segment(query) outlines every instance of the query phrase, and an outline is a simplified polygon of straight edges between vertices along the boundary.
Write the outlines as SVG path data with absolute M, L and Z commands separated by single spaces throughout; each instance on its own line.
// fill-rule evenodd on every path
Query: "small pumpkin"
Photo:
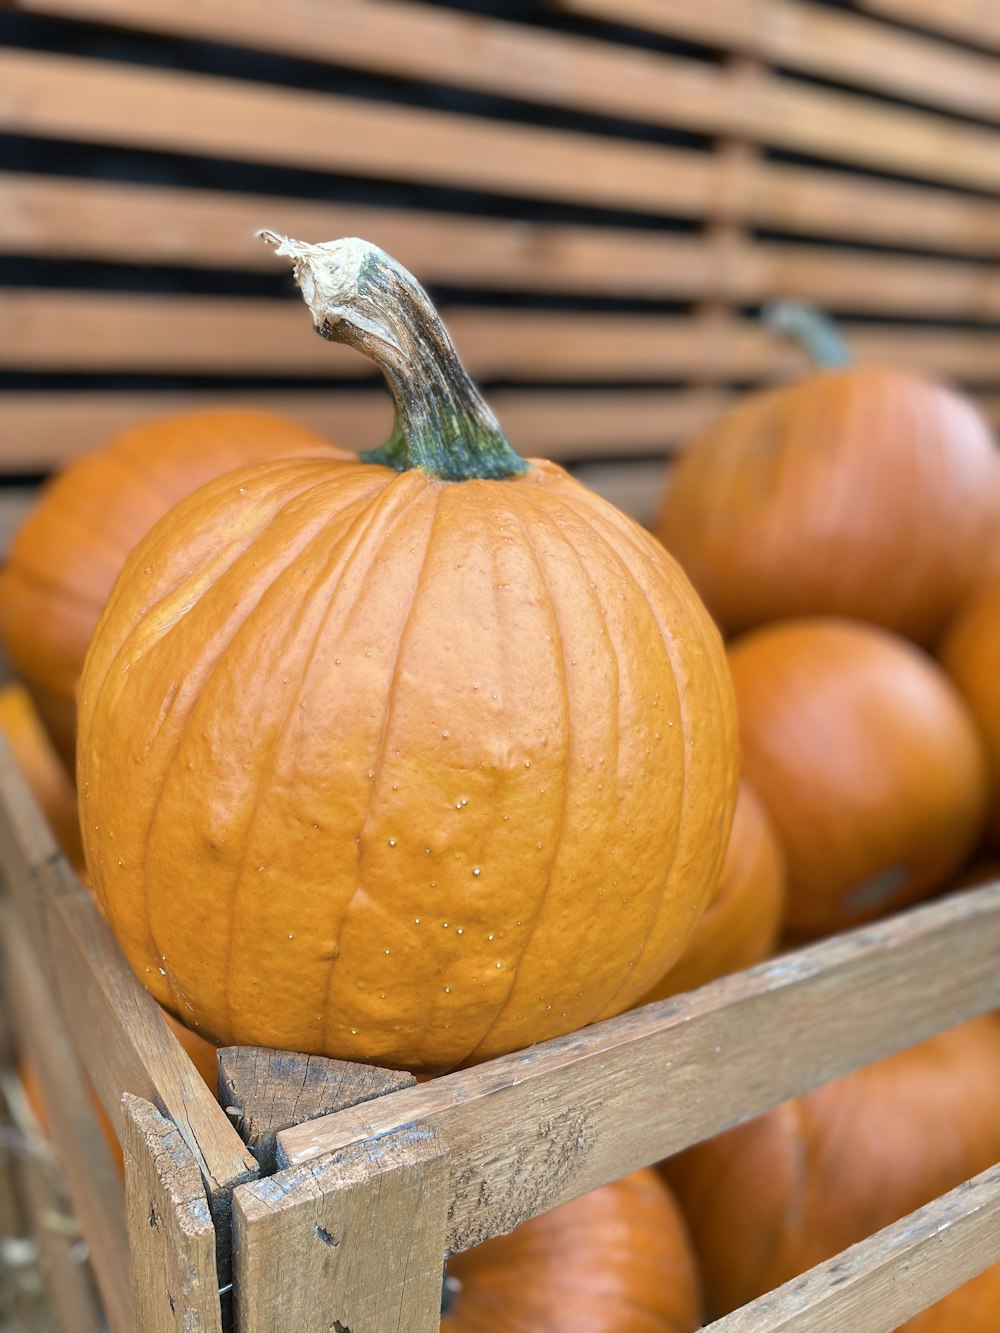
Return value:
M 229 407 L 176 415 L 142 423 L 120 433 L 98 449 L 74 461 L 50 481 L 16 533 L 0 576 L 0 637 L 14 666 L 31 691 L 38 709 L 64 761 L 73 766 L 76 721 L 75 690 L 90 636 L 126 556 L 163 513 L 206 482 L 253 461 L 283 456 L 346 455 L 303 426 L 262 411 Z
M 991 846 L 1000 847 L 1000 573 L 978 589 L 961 607 L 951 622 L 938 649 L 938 658 L 966 701 L 985 741 L 990 766 L 992 789 L 992 805 L 988 833 Z
M 18 683 L 10 683 L 0 688 L 0 728 L 11 750 L 13 757 L 59 845 L 73 866 L 81 867 L 83 856 L 75 790 L 71 778 L 62 761 L 55 751 L 26 688 Z
M 779 940 L 784 914 L 786 869 L 781 845 L 763 805 L 745 779 L 740 783 L 729 842 L 717 890 L 680 959 L 640 1002 L 644 1004 L 699 987 L 716 978 L 747 968 L 769 957 Z
M 434 1072 L 519 1048 L 627 1009 L 683 950 L 721 869 L 737 784 L 737 744 L 730 682 L 719 635 L 682 571 L 647 532 L 550 463 L 519 458 L 469 380 L 422 287 L 388 255 L 356 239 L 314 247 L 283 240 L 322 334 L 355 344 L 382 364 L 396 400 L 397 422 L 390 444 L 355 464 L 315 458 L 262 464 L 210 484 L 166 516 L 127 561 L 92 641 L 81 682 L 79 784 L 87 860 L 96 889 L 125 954 L 159 1000 L 219 1044 L 256 1044 Z
M 906 640 L 874 626 L 833 617 L 781 622 L 749 633 L 730 646 L 729 659 L 738 705 L 744 773 L 764 803 L 780 838 L 788 866 L 787 929 L 797 936 L 817 936 L 876 918 L 924 898 L 944 885 L 972 852 L 988 815 L 989 785 L 985 754 L 973 721 L 958 692 L 935 662 Z
M 928 644 L 977 578 L 985 544 L 998 515 L 997 456 L 990 430 L 973 404 L 954 390 L 909 373 L 873 365 L 819 370 L 797 383 L 748 396 L 696 439 L 674 469 L 654 531 L 682 564 L 725 633 L 735 633 L 778 619 L 830 613 L 871 621 Z M 815 347 L 819 363 L 825 363 L 828 334 L 818 337 L 812 317 L 806 311 L 793 318 L 791 326 Z
M 996 1113 L 1000 1079 L 1000 1023 L 987 1014 L 818 1088 L 728 1132 L 697 1145 L 665 1163 L 663 1168 L 684 1212 L 702 1271 L 709 1316 L 716 1319 L 908 1214 L 1000 1160 L 1000 1118 Z
M 644 1169 L 533 1218 L 511 1232 L 449 1258 L 446 1294 L 453 1293 L 440 1327 L 443 1333 L 632 1333 L 693 1333 L 700 1325 L 698 1276 L 683 1220 L 668 1190 L 651 1169 Z

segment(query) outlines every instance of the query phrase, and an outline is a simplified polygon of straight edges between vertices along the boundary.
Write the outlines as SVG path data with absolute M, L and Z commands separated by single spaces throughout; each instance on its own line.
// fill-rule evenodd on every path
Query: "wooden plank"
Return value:
M 993 0 L 948 0 L 945 5 L 938 0 L 858 0 L 862 7 L 882 17 L 913 24 L 980 47 L 1000 50 L 1000 15 Z
M 128 1236 L 121 1183 L 86 1088 L 74 1048 L 57 1005 L 42 979 L 42 965 L 18 916 L 8 901 L 0 904 L 0 947 L 21 1042 L 30 1051 L 51 1123 L 51 1134 L 66 1178 L 73 1204 L 89 1242 L 91 1263 L 113 1333 L 129 1333 L 133 1326 L 127 1262 Z
M 353 1145 L 324 1159 L 239 1188 L 233 1195 L 236 1263 L 236 1320 L 240 1333 L 272 1333 L 279 1328 L 308 1333 L 438 1333 L 449 1185 L 447 1157 L 435 1133 L 419 1125 L 409 1125 L 372 1142 Z
M 772 1292 L 707 1326 L 704 1333 L 844 1333 L 887 1333 L 1000 1259 L 1000 1167 L 992 1167 L 908 1216 Z
M 276 1133 L 297 1124 L 416 1084 L 413 1074 L 320 1057 L 256 1047 L 228 1047 L 218 1051 L 219 1099 L 267 1176 L 275 1171 Z
M 222 1317 L 216 1263 L 215 1233 L 199 1169 L 176 1126 L 142 1099 L 126 1094 L 123 1100 L 122 1123 L 129 1236 L 131 1240 L 132 1289 L 136 1328 L 143 1333 L 222 1333 Z
M 612 21 L 752 55 L 770 63 L 981 118 L 1000 117 L 1000 90 L 994 61 L 974 52 L 957 50 L 932 39 L 892 28 L 861 15 L 794 0 L 760 0 L 741 4 L 736 0 L 715 0 L 696 6 L 685 0 L 555 0 L 560 10 L 580 16 Z M 954 32 L 960 36 L 962 3 L 943 5 L 937 0 L 861 0 L 873 12 L 906 19 L 906 10 L 923 11 L 925 26 L 947 28 L 951 19 Z M 979 45 L 989 30 L 988 0 L 978 5 L 979 12 L 963 26 Z M 123 6 L 126 0 L 111 0 Z
M 867 1062 L 883 1057 L 1000 1002 L 1000 977 L 995 962 L 1000 943 L 1000 888 L 1000 882 L 931 904 L 786 955 L 693 992 L 645 1007 L 528 1049 L 279 1134 L 280 1159 L 293 1168 L 416 1122 L 439 1131 L 448 1142 L 453 1192 L 447 1243 L 451 1250 L 461 1250 L 645 1164 L 657 1161 Z
M 388 436 L 392 420 L 391 404 L 383 392 L 350 391 L 333 388 L 321 391 L 126 393 L 91 392 L 9 393 L 1 398 L 0 466 L 4 471 L 43 472 L 63 464 L 144 419 L 231 402 L 289 415 L 348 448 L 373 448 Z M 722 392 L 701 393 L 684 390 L 593 390 L 583 388 L 573 391 L 502 390 L 489 394 L 491 404 L 521 454 L 567 460 L 621 454 L 670 453 L 715 416 L 732 397 Z M 13 503 L 11 517 L 16 517 L 17 502 Z
M 257 1176 L 257 1165 L 167 1024 L 163 1012 L 129 969 L 94 901 L 67 866 L 0 737 L 0 859 L 8 889 L 36 949 L 40 974 L 46 978 L 72 1041 L 120 1138 L 122 1092 L 144 1097 L 175 1122 L 201 1170 L 218 1232 L 221 1271 L 228 1272 L 229 1212 L 233 1185 Z
M 244 81 L 21 50 L 0 52 L 0 129 L 6 132 L 268 163 L 364 176 L 457 186 L 502 194 L 700 217 L 713 197 L 716 169 L 710 155 L 587 134 L 548 129 L 334 95 L 283 89 Z

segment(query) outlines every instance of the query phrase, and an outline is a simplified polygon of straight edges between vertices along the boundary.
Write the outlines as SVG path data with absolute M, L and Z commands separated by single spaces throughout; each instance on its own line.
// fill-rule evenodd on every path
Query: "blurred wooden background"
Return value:
M 316 339 L 284 265 L 252 235 L 262 225 L 314 240 L 359 233 L 391 250 L 423 279 L 443 308 L 458 345 L 521 452 L 558 457 L 642 519 L 654 509 L 667 457 L 739 390 L 798 373 L 801 356 L 758 323 L 760 303 L 780 295 L 810 299 L 840 317 L 859 359 L 891 361 L 948 377 L 974 391 L 993 420 L 1000 419 L 1000 6 L 981 0 L 512 0 L 281 0 L 20 0 L 0 13 L 0 543 L 41 475 L 133 419 L 228 397 L 267 404 L 356 447 L 377 444 L 388 428 L 388 402 L 364 360 Z

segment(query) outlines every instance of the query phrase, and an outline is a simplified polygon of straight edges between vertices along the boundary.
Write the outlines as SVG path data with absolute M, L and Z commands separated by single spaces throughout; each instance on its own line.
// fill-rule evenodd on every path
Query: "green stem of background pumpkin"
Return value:
M 769 328 L 789 336 L 803 347 L 817 369 L 833 369 L 850 365 L 853 359 L 846 342 L 835 322 L 821 311 L 807 304 L 793 301 L 778 301 L 763 307 L 760 318 Z
M 383 372 L 396 404 L 392 436 L 382 447 L 362 455 L 363 459 L 402 471 L 416 468 L 433 477 L 456 482 L 476 478 L 505 478 L 526 471 L 529 466 L 510 445 L 493 414 L 468 375 L 428 295 L 414 277 L 394 259 L 373 244 L 353 237 L 314 246 L 263 230 L 259 236 L 293 259 L 295 277 L 321 337 L 346 344 L 372 358 Z

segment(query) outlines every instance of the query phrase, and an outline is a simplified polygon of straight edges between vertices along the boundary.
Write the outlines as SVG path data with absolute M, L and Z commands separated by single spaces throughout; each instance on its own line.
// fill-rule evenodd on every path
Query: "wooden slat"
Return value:
M 873 1333 L 890 1333 L 905 1321 L 1000 1259 L 1000 1167 L 992 1167 L 913 1213 L 781 1287 L 706 1327 L 704 1333 Z
M 786 955 L 683 996 L 637 1010 L 546 1043 L 281 1133 L 278 1150 L 291 1169 L 417 1121 L 439 1131 L 449 1145 L 454 1201 L 449 1216 L 448 1246 L 460 1250 L 647 1163 L 659 1160 L 795 1095 L 1000 1003 L 1000 882 L 946 899 Z
M 5 368 L 88 371 L 140 371 L 282 375 L 365 376 L 376 374 L 365 357 L 315 338 L 308 315 L 293 301 L 11 289 L 0 308 L 0 362 Z M 752 320 L 629 314 L 582 314 L 532 310 L 459 308 L 442 312 L 468 371 L 480 379 L 637 381 L 707 375 L 716 380 L 787 376 L 806 368 L 805 355 Z M 1000 333 L 956 328 L 844 324 L 844 332 L 858 360 L 884 362 L 974 382 L 996 382 L 1000 360 Z M 984 278 L 984 292 L 998 287 Z
M 236 1320 L 240 1333 L 338 1333 L 436 1333 L 439 1328 L 448 1196 L 448 1156 L 434 1132 L 419 1125 L 407 1125 L 373 1143 L 354 1145 L 324 1160 L 252 1184 L 234 1193 L 234 1227 L 236 1255 Z
M 722 261 L 703 237 L 610 228 L 540 224 L 216 192 L 0 172 L 0 250 L 11 253 L 124 262 L 273 270 L 273 255 L 255 238 L 262 219 L 282 234 L 318 237 L 356 234 L 375 241 L 428 283 L 462 284 L 484 288 L 536 289 L 552 293 L 716 299 L 752 304 L 781 294 L 818 303 L 832 310 L 910 313 L 971 319 L 1000 317 L 1000 275 L 974 262 L 904 258 L 874 251 L 830 249 L 821 246 L 746 242 L 728 246 Z M 1000 255 L 1000 205 L 994 228 L 982 236 Z
M 201 1170 L 219 1234 L 219 1257 L 223 1272 L 228 1268 L 229 1210 L 233 1185 L 256 1176 L 259 1168 L 169 1028 L 162 1010 L 132 973 L 91 897 L 70 870 L 13 762 L 6 744 L 0 737 L 0 861 L 9 893 L 37 951 L 39 968 L 51 990 L 72 1041 L 120 1138 L 122 1092 L 144 1097 L 175 1122 Z
M 352 98 L 282 89 L 235 80 L 19 50 L 0 52 L 0 128 L 4 131 L 240 160 L 494 191 L 504 194 L 694 216 L 703 214 L 714 192 L 716 169 L 710 156 L 593 135 L 578 134 Z
M 126 1094 L 123 1100 L 122 1123 L 126 1178 L 126 1194 L 132 1266 L 132 1289 L 137 1333 L 222 1333 L 222 1315 L 217 1273 L 215 1233 L 197 1164 L 176 1126 L 143 1099 Z
M 43 980 L 41 962 L 15 909 L 7 902 L 0 903 L 0 937 L 3 965 L 21 1043 L 30 1051 L 51 1123 L 52 1137 L 60 1157 L 76 1213 L 89 1239 L 91 1263 L 113 1333 L 131 1333 L 133 1326 L 127 1257 L 128 1245 L 124 1198 L 120 1181 L 90 1099 L 70 1037 L 58 1007 Z
M 925 0 L 858 0 L 862 7 L 885 18 L 895 19 L 947 35 L 980 47 L 1000 50 L 1000 14 L 993 0 Z
M 974 52 L 957 50 L 928 38 L 895 29 L 857 14 L 794 0 L 710 0 L 696 5 L 687 0 L 555 0 L 559 9 L 583 17 L 605 19 L 752 55 L 769 62 L 922 103 L 983 118 L 1000 117 L 1000 90 L 993 61 Z M 926 26 L 951 29 L 957 35 L 977 34 L 971 39 L 985 45 L 984 34 L 989 32 L 991 0 L 969 3 L 963 24 L 963 0 L 861 0 L 866 9 L 889 16 L 907 18 L 906 10 L 922 11 Z M 88 0 L 77 0 L 74 8 L 86 7 Z M 126 0 L 109 0 L 123 6 Z
M 393 413 L 387 396 L 380 392 L 344 391 L 332 387 L 324 391 L 129 393 L 9 393 L 0 400 L 0 471 L 47 472 L 110 438 L 112 434 L 147 419 L 232 402 L 288 415 L 349 449 L 373 448 L 389 436 Z M 490 402 L 519 451 L 526 456 L 578 459 L 603 455 L 671 452 L 711 420 L 731 398 L 726 393 L 679 390 L 580 391 L 499 391 L 490 395 Z M 26 497 L 20 495 L 10 508 L 10 519 L 15 520 Z

